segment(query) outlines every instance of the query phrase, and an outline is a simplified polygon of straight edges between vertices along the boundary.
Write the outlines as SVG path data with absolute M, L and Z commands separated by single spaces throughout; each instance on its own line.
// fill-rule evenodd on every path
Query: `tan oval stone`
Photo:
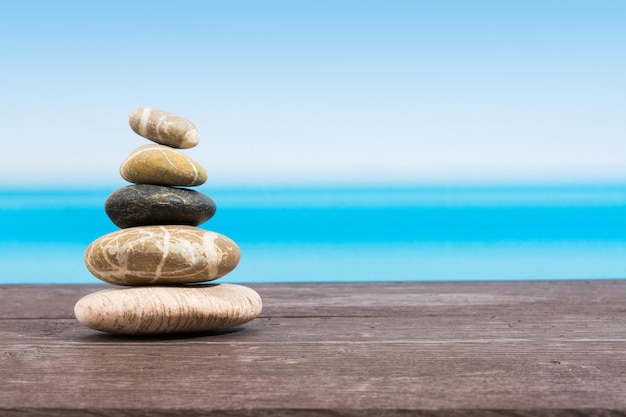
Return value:
M 237 245 L 229 238 L 218 233 L 190 226 L 173 225 L 171 226 L 147 226 L 133 227 L 110 233 L 99 238 L 90 244 L 85 251 L 84 260 L 89 271 L 98 278 L 106 282 L 117 285 L 157 285 L 190 283 L 214 280 L 227 274 L 237 266 L 240 258 L 240 251 Z
M 161 145 L 144 145 L 134 150 L 123 162 L 120 168 L 120 174 L 126 180 L 133 183 L 142 184 L 150 184 L 170 186 L 195 186 L 203 184 L 207 179 L 207 174 L 203 167 L 198 163 L 184 154 L 169 147 Z
M 253 319 L 261 312 L 262 304 L 260 296 L 253 290 L 247 287 L 231 284 L 167 287 L 140 287 L 105 290 L 90 294 L 80 299 L 74 307 L 74 313 L 79 322 L 92 329 L 119 334 L 158 334 L 217 330 L 241 325 Z
M 145 138 L 160 144 L 177 148 L 191 148 L 195 146 L 199 143 L 199 134 L 194 124 L 188 120 L 174 114 L 161 110 L 150 108 L 137 108 L 130 113 L 129 118 L 129 124 L 133 131 Z

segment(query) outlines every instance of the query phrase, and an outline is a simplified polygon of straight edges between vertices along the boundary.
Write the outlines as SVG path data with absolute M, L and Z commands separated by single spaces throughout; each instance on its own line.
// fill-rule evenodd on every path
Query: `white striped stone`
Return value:
M 174 114 L 161 110 L 144 107 L 133 110 L 129 116 L 129 124 L 132 130 L 143 137 L 160 144 L 176 148 L 191 148 L 195 146 L 199 143 L 199 134 L 194 124 L 188 120 Z

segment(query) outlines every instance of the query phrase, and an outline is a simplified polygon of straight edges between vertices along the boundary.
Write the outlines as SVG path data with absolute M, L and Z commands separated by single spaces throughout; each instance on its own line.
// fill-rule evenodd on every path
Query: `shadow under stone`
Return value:
M 235 327 L 226 329 L 198 332 L 175 333 L 147 335 L 145 334 L 134 335 L 120 334 L 114 334 L 96 331 L 82 336 L 77 340 L 85 342 L 119 343 L 154 342 L 192 340 L 206 338 L 217 338 L 251 331 L 253 330 L 242 327 Z

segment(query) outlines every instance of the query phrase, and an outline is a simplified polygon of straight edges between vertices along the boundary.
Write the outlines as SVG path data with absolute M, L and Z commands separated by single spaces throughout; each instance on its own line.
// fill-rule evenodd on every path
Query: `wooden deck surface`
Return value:
M 282 416 L 360 415 L 481 416 L 507 415 L 524 416 L 626 415 L 626 280 L 604 281 L 467 283 L 250 284 L 264 298 L 263 315 L 241 328 L 216 333 L 160 337 L 115 337 L 84 328 L 72 316 L 73 305 L 81 296 L 105 286 L 0 286 L 0 416 L 203 416 L 207 415 Z

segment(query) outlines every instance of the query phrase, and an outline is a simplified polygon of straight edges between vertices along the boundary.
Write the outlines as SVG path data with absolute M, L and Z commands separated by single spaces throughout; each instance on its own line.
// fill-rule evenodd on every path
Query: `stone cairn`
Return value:
M 85 253 L 85 263 L 89 271 L 99 279 L 111 284 L 132 287 L 111 289 L 90 294 L 80 299 L 74 309 L 77 319 L 84 325 L 93 329 L 118 334 L 154 334 L 207 331 L 238 326 L 255 318 L 261 312 L 262 302 L 258 294 L 250 288 L 232 284 L 196 284 L 225 276 L 236 267 L 240 258 L 240 251 L 236 243 L 224 235 L 195 227 L 214 216 L 216 207 L 211 197 L 184 187 L 197 186 L 207 181 L 207 173 L 198 163 L 174 148 L 185 149 L 195 147 L 199 141 L 199 135 L 193 123 L 170 113 L 150 108 L 139 108 L 130 113 L 129 126 L 139 135 L 158 144 L 140 146 L 132 152 L 121 165 L 120 174 L 126 180 L 135 184 L 116 190 L 105 201 L 105 211 L 114 224 L 122 229 L 100 237 L 89 245 Z

